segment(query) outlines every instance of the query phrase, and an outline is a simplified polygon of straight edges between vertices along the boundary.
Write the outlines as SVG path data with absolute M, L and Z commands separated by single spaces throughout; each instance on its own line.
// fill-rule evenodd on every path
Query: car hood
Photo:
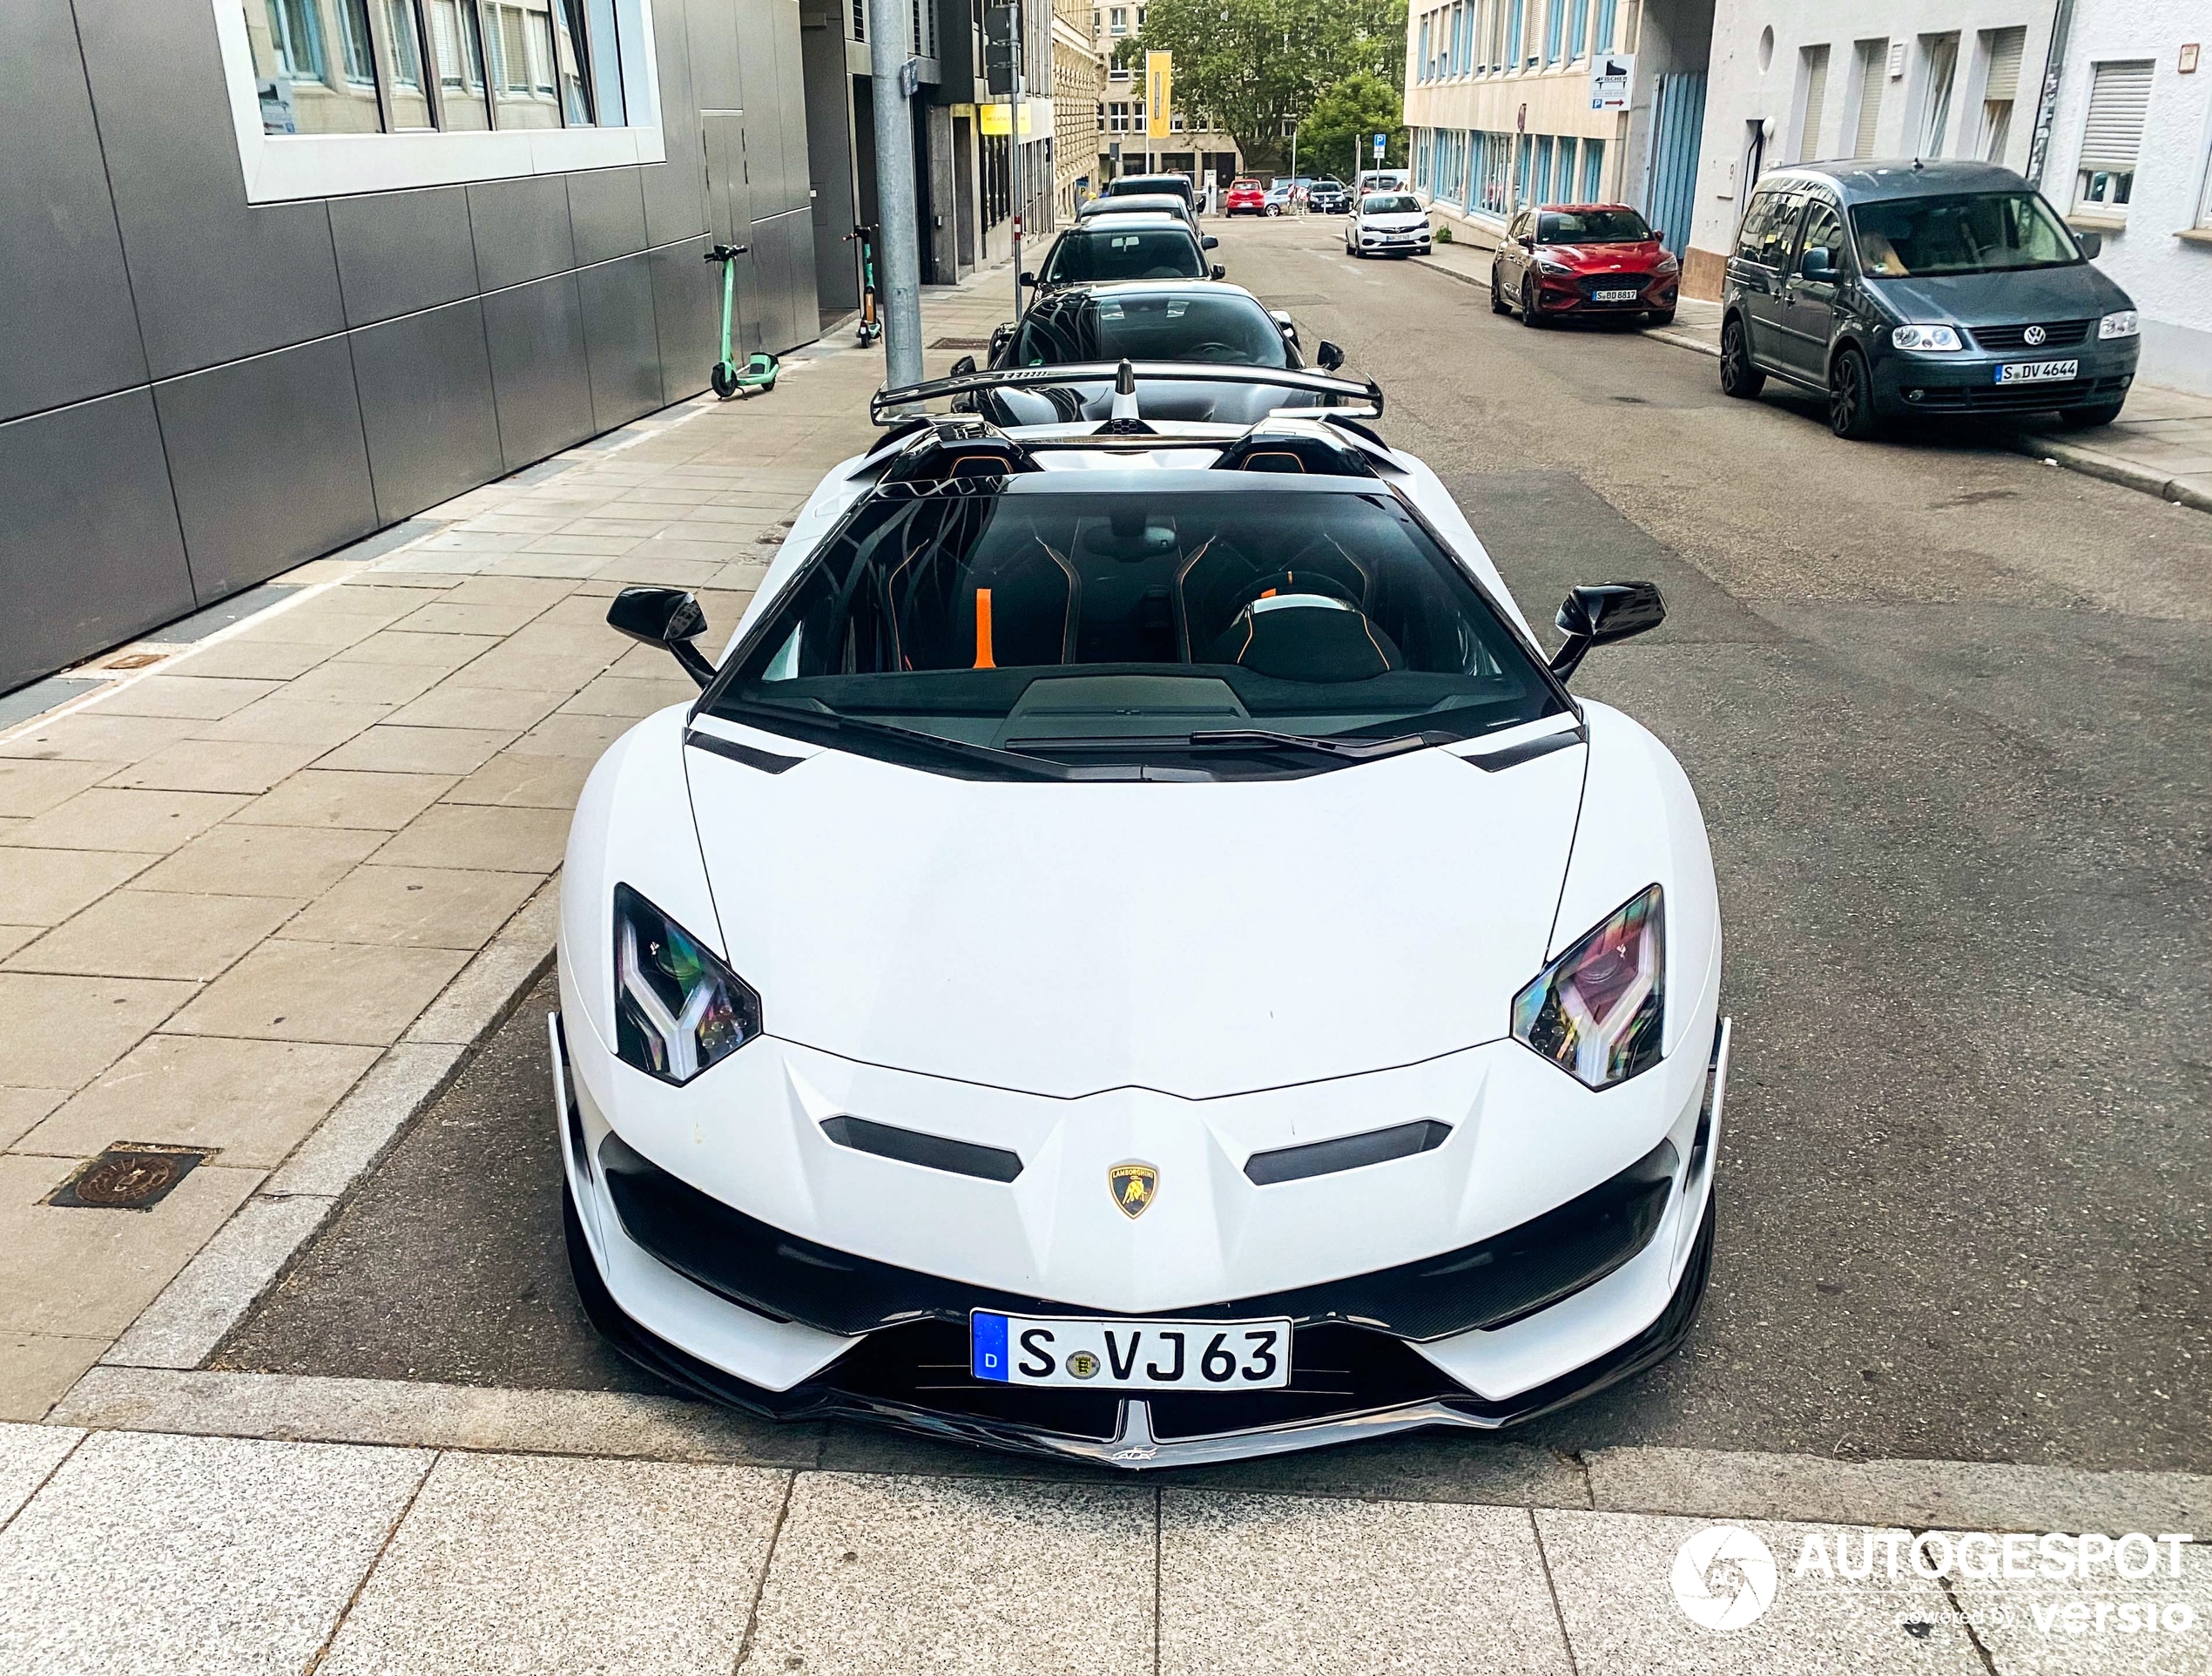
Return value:
M 1625 244 L 1546 245 L 1538 247 L 1537 255 L 1569 267 L 1581 273 L 1646 272 L 1656 265 L 1666 253 L 1656 240 Z
M 1381 214 L 1364 214 L 1359 217 L 1359 226 L 1364 230 L 1369 229 L 1386 232 L 1412 231 L 1426 227 L 1427 224 L 1426 215 L 1417 213 L 1394 213 Z
M 773 774 L 693 748 L 684 753 L 701 848 L 731 964 L 760 992 L 768 1033 L 866 1063 L 1065 1098 L 1127 1086 L 1204 1098 L 1413 1064 L 1507 1035 L 1510 998 L 1542 965 L 1581 801 L 1586 748 L 1577 745 L 1493 773 L 1435 748 L 1292 780 L 1212 783 L 975 782 L 826 750 Z
M 2125 291 L 2091 265 L 1999 273 L 1927 276 L 1866 277 L 1867 287 L 1906 321 L 1955 321 L 1971 326 L 2025 324 L 2094 317 L 2133 307 Z

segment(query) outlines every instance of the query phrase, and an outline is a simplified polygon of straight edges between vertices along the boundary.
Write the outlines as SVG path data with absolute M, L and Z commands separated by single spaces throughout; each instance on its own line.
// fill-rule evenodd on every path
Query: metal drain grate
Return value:
M 966 338 L 948 336 L 933 341 L 927 347 L 933 350 L 988 350 L 991 346 L 991 340 L 988 338 Z
M 87 1163 L 44 1201 L 54 1206 L 102 1209 L 147 1210 L 165 1198 L 197 1166 L 212 1155 L 209 1151 L 118 1141 Z

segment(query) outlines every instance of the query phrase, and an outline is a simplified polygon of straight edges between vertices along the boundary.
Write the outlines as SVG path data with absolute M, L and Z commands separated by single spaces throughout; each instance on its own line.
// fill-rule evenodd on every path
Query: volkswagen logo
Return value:
M 2046 328 L 2040 325 L 2030 325 L 2024 330 L 2023 341 L 2031 347 L 2042 345 L 2047 341 L 2047 334 Z

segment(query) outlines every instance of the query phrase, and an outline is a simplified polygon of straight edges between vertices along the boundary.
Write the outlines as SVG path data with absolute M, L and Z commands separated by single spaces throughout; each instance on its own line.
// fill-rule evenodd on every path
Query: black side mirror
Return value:
M 1225 278 L 1225 268 L 1223 265 L 1217 263 L 1211 266 L 1209 269 L 1209 277 L 1213 280 L 1218 280 Z
M 1211 235 L 1205 235 L 1201 241 L 1204 249 L 1213 249 L 1218 247 L 1219 240 L 1217 237 Z
M 666 647 L 702 689 L 708 685 L 717 671 L 691 642 L 708 626 L 704 612 L 692 594 L 677 588 L 632 586 L 620 590 L 609 607 L 607 622 L 618 632 L 641 642 Z
M 1654 227 L 1649 231 L 1649 238 L 1651 241 L 1657 242 L 1663 241 L 1664 236 L 1663 229 Z
M 1554 623 L 1567 639 L 1551 661 L 1551 670 L 1563 682 L 1569 678 L 1592 645 L 1621 640 L 1656 627 L 1664 619 L 1665 607 L 1658 588 L 1648 581 L 1575 586 L 1560 607 Z
M 1533 235 L 1522 234 L 1515 240 L 1521 248 L 1533 250 L 1534 247 L 1534 240 Z
M 977 370 L 977 365 L 973 355 L 961 356 L 954 362 L 950 369 L 950 375 L 957 377 L 974 374 Z
M 1826 246 L 1814 246 L 1805 250 L 1799 260 L 1799 277 L 1808 280 L 1831 280 L 1835 275 L 1834 254 Z
M 1019 276 L 1019 283 L 1023 286 L 1034 287 L 1036 284 L 1035 274 L 1029 271 L 1022 271 Z
M 1317 345 L 1316 363 L 1325 372 L 1334 372 L 1345 363 L 1345 352 L 1332 341 L 1324 340 Z
M 2094 260 L 2101 254 L 2102 243 L 2101 232 L 2093 230 L 2080 230 L 2074 234 L 2085 259 Z

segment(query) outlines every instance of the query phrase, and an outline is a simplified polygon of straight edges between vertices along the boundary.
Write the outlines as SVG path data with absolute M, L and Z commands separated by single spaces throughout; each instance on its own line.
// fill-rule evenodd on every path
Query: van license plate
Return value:
M 2000 385 L 2034 382 L 2070 381 L 2078 375 L 2079 360 L 2066 360 L 2002 364 L 1996 368 L 1994 382 Z
M 1291 1378 L 1291 1321 L 1287 1319 L 1229 1321 L 1020 1317 L 979 1310 L 971 1313 L 971 1372 L 976 1379 L 1028 1386 L 1181 1390 L 1284 1389 Z

